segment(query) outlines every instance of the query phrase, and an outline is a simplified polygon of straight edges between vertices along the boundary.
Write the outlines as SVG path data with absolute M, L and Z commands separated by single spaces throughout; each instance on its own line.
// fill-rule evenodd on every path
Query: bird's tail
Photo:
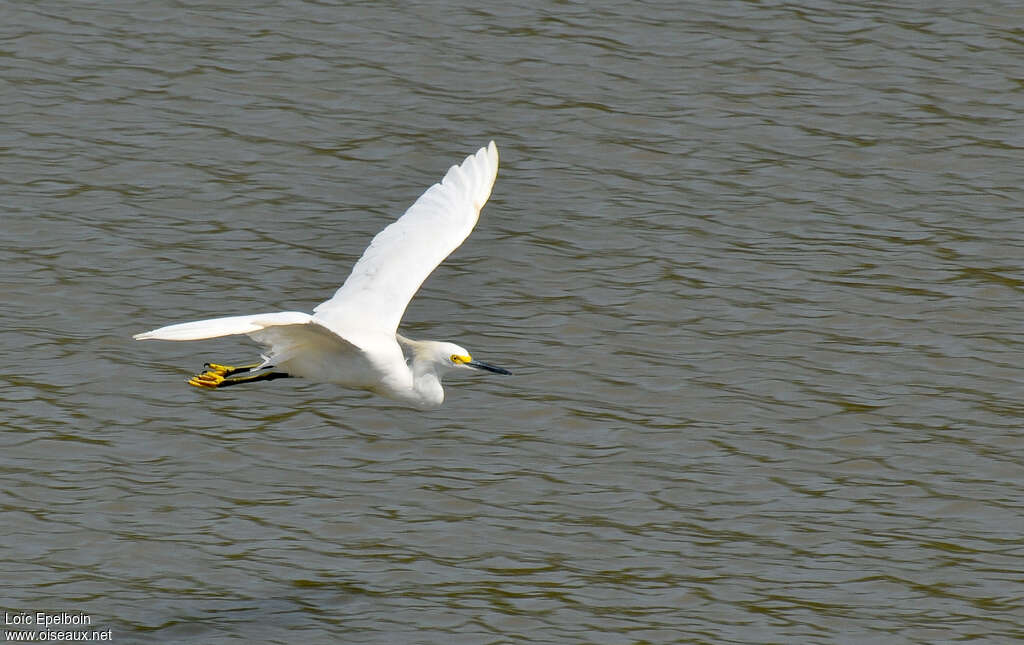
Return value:
M 178 341 L 207 339 L 231 335 L 253 333 L 273 326 L 303 324 L 307 323 L 312 319 L 310 315 L 302 312 L 278 312 L 271 313 L 226 317 L 176 324 L 163 327 L 150 331 L 134 335 L 133 339 L 140 340 L 152 339 Z

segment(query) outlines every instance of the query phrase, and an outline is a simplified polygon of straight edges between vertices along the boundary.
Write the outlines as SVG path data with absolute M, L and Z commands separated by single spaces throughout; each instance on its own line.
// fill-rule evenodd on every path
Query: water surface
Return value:
M 1021 219 L 1021 10 L 1011 3 L 985 2 L 969 11 L 911 2 L 900 8 L 842 3 L 534 3 L 530 6 L 288 2 L 232 6 L 49 3 L 9 6 L 1 23 L 0 134 L 3 408 L 0 418 L 0 603 L 5 611 L 83 610 L 122 643 L 508 643 L 862 643 L 1013 642 L 1022 637 L 1024 446 L 1020 426 L 1024 226 Z M 192 343 L 134 343 L 131 334 L 168 323 L 237 313 L 310 309 L 336 290 L 370 238 L 458 160 L 494 138 L 502 154 L 498 182 L 474 235 L 427 281 L 404 319 L 408 336 L 454 340 L 516 376 L 450 379 L 445 407 L 425 414 L 329 385 L 284 381 L 206 393 L 183 383 L 206 360 L 245 361 L 258 350 L 242 338 Z

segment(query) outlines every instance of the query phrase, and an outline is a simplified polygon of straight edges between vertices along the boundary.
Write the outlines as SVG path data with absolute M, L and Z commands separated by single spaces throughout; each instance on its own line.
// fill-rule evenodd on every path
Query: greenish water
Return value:
M 11 5 L 0 23 L 0 143 L 3 386 L 0 390 L 0 611 L 85 613 L 117 643 L 862 643 L 1011 642 L 1022 639 L 1024 440 L 1020 432 L 1023 268 L 1020 8 L 1006 2 L 959 8 L 743 3 L 534 3 L 529 6 L 282 2 L 226 6 L 55 3 Z M 134 343 L 131 334 L 169 323 L 237 313 L 310 309 L 335 291 L 370 238 L 455 163 L 494 137 L 502 153 L 498 182 L 473 236 L 427 281 L 404 320 L 410 336 L 456 340 L 480 358 L 513 369 L 514 377 L 450 379 L 444 408 L 422 414 L 358 392 L 289 380 L 205 393 L 183 383 L 204 361 L 252 359 L 257 348 L 238 337 L 201 343 Z

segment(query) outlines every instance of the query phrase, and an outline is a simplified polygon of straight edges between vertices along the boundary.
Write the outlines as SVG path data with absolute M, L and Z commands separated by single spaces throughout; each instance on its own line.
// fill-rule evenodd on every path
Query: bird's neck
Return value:
M 435 364 L 430 358 L 430 353 L 428 347 L 429 341 L 416 341 L 396 334 L 397 339 L 405 352 L 410 356 L 409 366 L 413 384 L 413 403 L 422 408 L 435 408 L 440 406 L 444 399 L 444 393 L 440 377 Z
M 444 399 L 444 393 L 440 379 L 436 373 L 431 371 L 418 375 L 414 369 L 413 375 L 414 381 L 414 389 L 419 397 L 420 401 L 419 405 L 425 408 L 433 408 L 440 407 Z

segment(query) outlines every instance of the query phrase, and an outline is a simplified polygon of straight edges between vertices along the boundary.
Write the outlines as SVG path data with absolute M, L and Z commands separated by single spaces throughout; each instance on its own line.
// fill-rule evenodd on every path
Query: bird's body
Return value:
M 469 236 L 491 191 L 497 173 L 498 157 L 494 142 L 451 168 L 441 182 L 428 189 L 403 216 L 377 234 L 335 296 L 314 308 L 314 313 L 282 312 L 226 317 L 172 325 L 134 336 L 138 339 L 197 340 L 245 333 L 267 349 L 262 362 L 238 368 L 211 364 L 208 371 L 190 379 L 191 385 L 217 387 L 274 378 L 298 377 L 370 391 L 423 409 L 436 408 L 445 400 L 440 378 L 448 371 L 474 368 L 508 375 L 508 371 L 473 360 L 467 351 L 454 343 L 411 340 L 398 334 L 396 330 L 409 301 L 432 270 Z M 258 372 L 254 375 L 231 378 L 237 373 Z

